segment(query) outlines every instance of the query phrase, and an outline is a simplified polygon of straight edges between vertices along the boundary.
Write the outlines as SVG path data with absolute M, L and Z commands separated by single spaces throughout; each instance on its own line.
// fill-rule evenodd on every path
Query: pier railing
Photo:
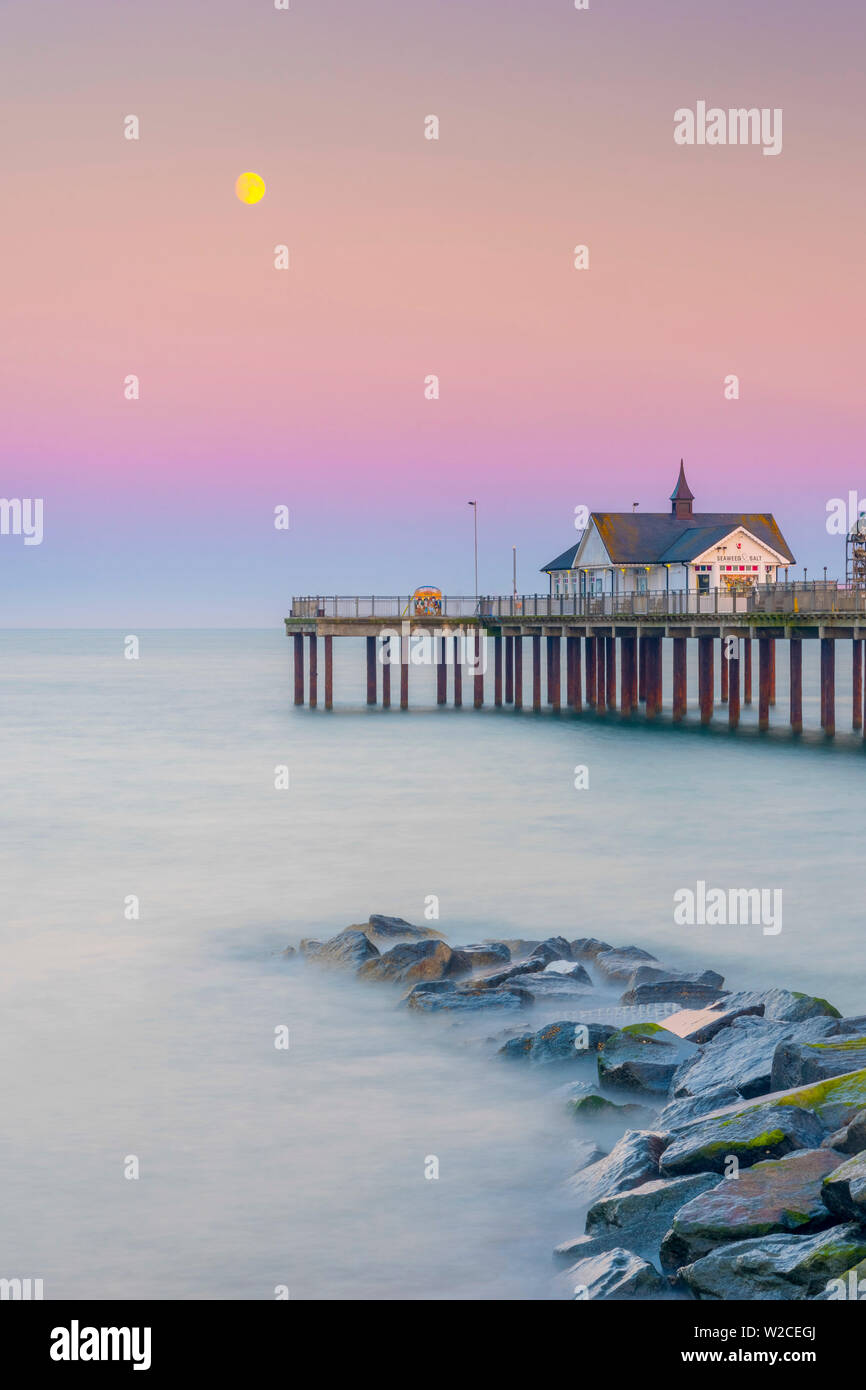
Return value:
M 497 596 L 442 596 L 437 607 L 425 599 L 419 604 L 414 595 L 388 596 L 310 596 L 293 598 L 291 612 L 292 618 L 396 619 L 417 617 L 470 618 L 477 615 L 483 619 L 639 617 L 694 615 L 805 614 L 866 613 L 866 591 L 827 580 L 756 585 L 739 593 L 724 587 L 705 591 L 657 590 L 639 593 Z

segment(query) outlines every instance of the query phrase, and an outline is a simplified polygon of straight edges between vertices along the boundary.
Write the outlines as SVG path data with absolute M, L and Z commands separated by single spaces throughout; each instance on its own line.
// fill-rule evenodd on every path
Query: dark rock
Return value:
M 655 1121 L 657 1113 L 637 1104 L 620 1104 L 612 1101 L 597 1092 L 593 1092 L 569 1101 L 568 1108 L 576 1120 L 582 1121 L 615 1120 L 635 1127 L 647 1125 Z
M 744 1004 L 764 1004 L 764 1017 L 769 1020 L 785 1022 L 799 1022 L 809 1018 L 821 1016 L 839 1019 L 840 1013 L 824 999 L 782 989 L 773 989 L 765 991 L 741 991 L 728 995 L 725 1001 L 726 1008 L 736 1008 Z
M 737 1018 L 745 1016 L 763 1016 L 763 1004 L 742 1005 L 731 1009 L 720 1003 L 720 1007 L 686 1010 L 682 1010 L 666 1018 L 664 1022 L 665 1029 L 698 1045 L 707 1043 Z
M 362 965 L 358 975 L 362 978 L 403 983 L 411 983 L 417 981 L 432 981 L 467 972 L 468 967 L 456 952 L 442 940 L 398 944 L 382 955 L 367 961 Z
M 614 949 L 597 953 L 594 958 L 595 968 L 603 979 L 609 982 L 627 984 L 641 960 L 658 965 L 656 958 L 640 948 L 632 946 L 624 949 Z
M 665 983 L 678 981 L 703 985 L 722 993 L 725 978 L 716 972 L 709 970 L 698 972 L 684 972 L 670 969 L 664 966 L 643 964 L 636 967 L 628 982 L 628 989 L 634 989 L 641 985 L 651 983 Z
M 829 1281 L 841 1275 L 866 1255 L 866 1235 L 857 1225 L 838 1225 L 813 1235 L 778 1235 L 727 1244 L 680 1270 L 680 1277 L 699 1299 L 727 1300 L 807 1300 L 824 1291 Z
M 535 1003 L 546 1004 L 585 1000 L 588 992 L 588 987 L 581 981 L 564 972 L 545 970 L 528 974 L 520 979 L 520 987 L 526 991 Z
M 638 985 L 626 991 L 622 996 L 620 1002 L 624 1005 L 648 1005 L 667 1002 L 693 1005 L 708 1004 L 718 1000 L 723 993 L 717 986 L 704 984 L 697 978 L 690 980 L 681 978 L 655 981 Z
M 518 1011 L 531 1003 L 527 995 L 519 989 L 506 987 L 497 990 L 479 989 L 473 984 L 458 984 L 447 979 L 416 984 L 406 997 L 405 1004 L 410 1009 L 423 1012 L 477 1012 L 489 1009 Z
M 365 962 L 379 960 L 379 951 L 362 931 L 346 930 L 324 943 L 302 943 L 302 948 L 316 946 L 315 950 L 307 950 L 303 953 L 317 964 L 343 968 L 359 969 Z
M 866 1016 L 859 1016 L 855 1017 L 838 1019 L 835 1026 L 835 1033 L 839 1035 L 858 1036 L 866 1035 Z
M 617 1031 L 608 1025 L 595 1023 L 583 1024 L 565 1020 L 552 1023 L 539 1030 L 508 1041 L 499 1051 L 500 1055 L 510 1060 L 523 1059 L 533 1064 L 566 1063 L 582 1062 L 596 1053 L 610 1035 Z
M 530 961 L 540 960 L 546 965 L 552 962 L 569 959 L 568 952 L 568 943 L 561 938 L 557 941 L 552 939 L 539 943 L 530 954 Z M 562 954 L 564 949 L 567 954 Z
M 714 1091 L 705 1092 L 693 1097 L 686 1097 L 669 1101 L 658 1117 L 659 1128 L 669 1131 L 678 1130 L 693 1120 L 728 1106 L 742 1105 L 744 1098 L 733 1086 L 723 1086 Z
M 525 959 L 540 944 L 538 939 L 492 939 L 484 938 L 483 945 L 503 945 L 509 948 L 511 959 L 517 961 Z
M 791 1103 L 777 1104 L 759 1102 L 741 1109 L 716 1112 L 692 1122 L 676 1133 L 661 1157 L 661 1172 L 667 1176 L 706 1171 L 724 1172 L 727 1160 L 735 1156 L 741 1168 L 768 1159 L 781 1157 L 795 1149 L 818 1148 L 824 1135 L 824 1126 L 813 1112 Z
M 615 1195 L 659 1177 L 659 1158 L 665 1143 L 665 1136 L 649 1131 L 627 1130 L 608 1155 L 588 1168 L 574 1174 L 567 1182 L 568 1191 L 580 1204 L 589 1206 L 600 1198 Z
M 580 1140 L 573 1148 L 572 1157 L 575 1164 L 575 1172 L 581 1172 L 608 1156 L 607 1151 L 601 1148 L 593 1139 Z
M 442 932 L 429 927 L 413 925 L 403 919 L 372 913 L 366 926 L 351 927 L 346 930 L 362 930 L 375 939 L 388 940 L 393 943 L 402 940 L 442 939 Z
M 852 1038 L 826 1037 L 821 1041 L 807 1042 L 793 1040 L 780 1042 L 774 1054 L 772 1068 L 772 1089 L 786 1089 L 822 1080 L 866 1067 L 866 1035 Z
M 829 1280 L 822 1291 L 814 1295 L 814 1301 L 836 1301 L 840 1300 L 861 1301 L 866 1297 L 866 1260 L 862 1260 L 856 1265 L 839 1275 Z
M 812 1018 L 801 1023 L 785 1024 L 760 1017 L 748 1016 L 736 1019 L 709 1042 L 698 1055 L 686 1061 L 673 1079 L 672 1093 L 675 1098 L 699 1093 L 733 1083 L 743 1096 L 750 1098 L 768 1093 L 772 1089 L 771 1078 L 774 1055 L 780 1042 L 813 1040 L 824 1036 L 833 1023 L 827 1018 Z
M 584 1299 L 618 1301 L 653 1298 L 669 1294 L 669 1289 L 653 1265 L 628 1250 L 618 1248 L 577 1261 L 569 1271 L 568 1279 L 574 1286 L 574 1299 Z
M 866 1153 L 862 1152 L 845 1160 L 824 1181 L 821 1195 L 828 1210 L 843 1219 L 854 1219 L 862 1223 L 866 1222 Z M 827 1149 L 828 1154 L 833 1152 Z
M 823 1142 L 823 1146 L 833 1149 L 842 1154 L 853 1155 L 866 1150 L 866 1108 L 859 1111 L 847 1124 L 827 1137 Z
M 594 938 L 581 938 L 570 942 L 571 954 L 571 959 L 577 961 L 594 960 L 599 953 L 612 951 L 614 948 L 607 943 Z
M 643 1022 L 618 1030 L 605 1042 L 598 1059 L 599 1078 L 602 1082 L 613 1087 L 665 1095 L 678 1068 L 697 1051 L 696 1047 L 654 1023 Z
M 462 945 L 457 948 L 461 957 L 465 958 L 472 970 L 493 968 L 509 964 L 511 960 L 511 954 L 509 948 L 503 943 L 478 944 Z
M 497 988 L 508 981 L 525 974 L 539 973 L 545 969 L 545 962 L 539 959 L 512 966 L 510 969 L 489 975 L 478 977 L 474 982 L 478 988 Z
M 650 1257 L 654 1256 L 677 1211 L 693 1198 L 718 1182 L 716 1174 L 698 1174 L 667 1180 L 656 1178 L 610 1197 L 601 1198 L 590 1207 L 586 1220 L 586 1234 L 576 1240 L 565 1242 L 554 1250 L 557 1257 L 570 1261 L 624 1244 L 637 1253 Z
M 834 1219 L 821 1199 L 822 1182 L 843 1160 L 825 1148 L 793 1152 L 780 1159 L 760 1162 L 744 1170 L 735 1178 L 726 1179 L 688 1201 L 675 1215 L 661 1247 L 662 1267 L 673 1269 L 697 1260 L 721 1244 L 777 1234 L 809 1234 L 833 1224 Z

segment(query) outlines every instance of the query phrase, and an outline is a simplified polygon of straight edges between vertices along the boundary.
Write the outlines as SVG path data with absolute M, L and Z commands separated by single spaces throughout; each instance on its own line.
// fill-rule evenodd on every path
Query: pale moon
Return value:
M 266 190 L 265 182 L 260 175 L 254 172 L 247 171 L 241 174 L 236 181 L 235 189 L 238 199 L 242 202 L 248 204 L 254 204 L 258 202 L 264 197 Z

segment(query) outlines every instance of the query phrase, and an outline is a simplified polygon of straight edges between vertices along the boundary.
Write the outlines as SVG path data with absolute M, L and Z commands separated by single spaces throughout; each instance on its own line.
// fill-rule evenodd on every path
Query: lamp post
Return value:
M 477 526 L 477 499 L 468 501 L 468 505 L 473 508 L 474 528 L 474 562 L 475 584 L 475 611 L 478 612 L 478 549 Z
M 517 595 L 517 588 L 516 577 L 517 573 L 516 558 L 516 546 L 512 546 L 513 554 L 513 597 L 516 601 Z

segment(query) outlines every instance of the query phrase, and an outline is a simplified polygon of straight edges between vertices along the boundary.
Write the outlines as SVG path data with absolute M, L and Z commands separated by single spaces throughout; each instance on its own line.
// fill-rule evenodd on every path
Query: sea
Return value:
M 0 635 L 2 702 L 2 1008 L 3 1094 L 0 1277 L 42 1279 L 45 1299 L 552 1299 L 569 1296 L 553 1246 L 581 1234 L 583 1215 L 568 1190 L 583 1132 L 566 1110 L 557 1069 L 510 1066 L 497 1055 L 514 1017 L 456 1021 L 408 1012 L 397 989 L 322 970 L 282 951 L 382 913 L 437 927 L 455 945 L 491 938 L 599 937 L 617 946 L 638 945 L 676 969 L 718 969 L 730 988 L 782 986 L 824 996 L 846 1014 L 865 1013 L 862 831 L 866 801 L 866 752 L 851 724 L 851 655 L 839 644 L 837 739 L 824 740 L 818 725 L 817 643 L 804 643 L 804 737 L 789 735 L 783 654 L 770 733 L 756 731 L 756 705 L 744 707 L 740 731 L 730 735 L 722 706 L 711 729 L 698 727 L 691 652 L 690 718 L 681 726 L 581 713 L 436 707 L 433 670 L 412 667 L 409 711 L 366 707 L 363 641 L 335 640 L 334 710 L 292 706 L 291 643 L 277 630 L 140 631 L 136 654 L 122 631 L 6 631 Z M 780 931 L 755 924 L 677 924 L 674 895 L 698 886 L 781 891 Z M 580 1015 L 551 1005 L 539 1020 Z

